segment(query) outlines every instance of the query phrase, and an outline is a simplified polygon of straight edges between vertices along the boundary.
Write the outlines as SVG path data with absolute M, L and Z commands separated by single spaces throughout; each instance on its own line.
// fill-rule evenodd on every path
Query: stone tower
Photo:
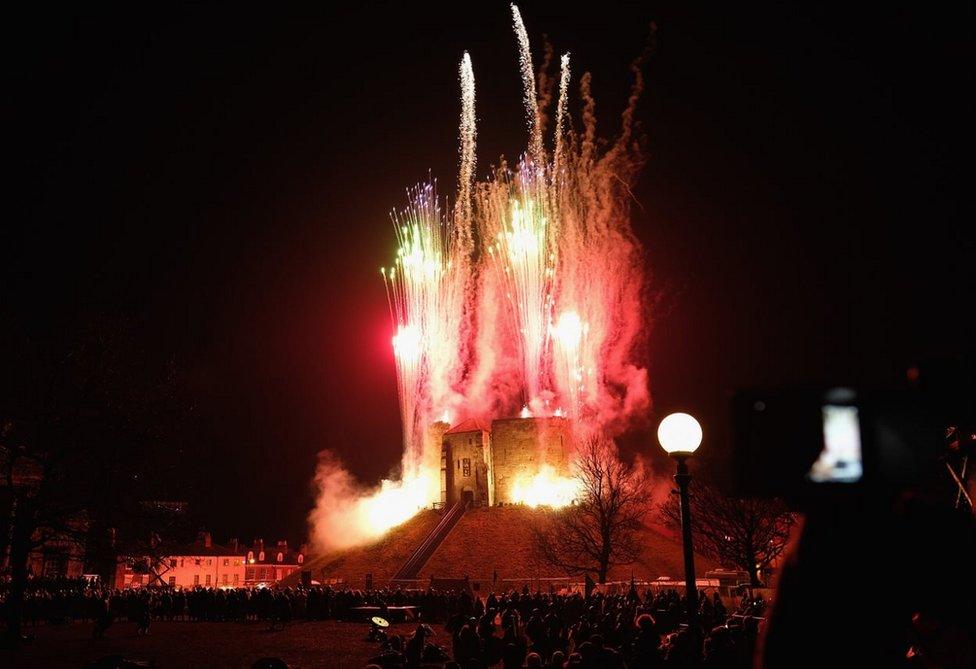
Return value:
M 490 506 L 493 502 L 492 486 L 490 479 L 491 457 L 489 432 L 475 420 L 466 420 L 446 431 L 442 438 L 442 459 L 443 501 L 447 506 L 466 498 L 474 506 Z
M 533 475 L 544 465 L 550 465 L 558 476 L 570 476 L 571 427 L 568 419 L 556 417 L 543 418 L 521 418 L 499 419 L 492 422 L 491 440 L 493 464 L 494 504 L 506 504 L 514 502 L 511 496 L 513 483 L 521 474 Z

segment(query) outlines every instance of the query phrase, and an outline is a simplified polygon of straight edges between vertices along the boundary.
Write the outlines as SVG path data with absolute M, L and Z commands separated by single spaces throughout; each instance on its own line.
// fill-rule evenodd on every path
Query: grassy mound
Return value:
M 442 577 L 456 578 L 467 576 L 479 584 L 481 590 L 519 586 L 526 581 L 567 575 L 537 561 L 532 546 L 532 528 L 544 518 L 544 511 L 518 506 L 470 509 L 420 571 L 419 578 Z M 422 512 L 406 523 L 392 530 L 376 543 L 317 558 L 308 563 L 314 579 L 322 582 L 335 578 L 342 579 L 349 587 L 364 587 L 366 573 L 372 573 L 374 586 L 383 586 L 419 545 L 440 519 L 440 512 L 427 510 Z M 636 563 L 612 568 L 609 580 L 625 581 L 634 576 L 639 579 L 653 580 L 661 576 L 683 578 L 683 557 L 680 540 L 658 527 L 647 525 L 642 532 L 643 552 Z M 699 578 L 718 565 L 698 556 L 696 562 Z

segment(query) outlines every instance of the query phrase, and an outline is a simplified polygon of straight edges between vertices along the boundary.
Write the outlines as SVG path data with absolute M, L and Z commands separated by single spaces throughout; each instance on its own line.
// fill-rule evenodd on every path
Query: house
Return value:
M 201 532 L 193 543 L 181 548 L 150 567 L 148 558 L 144 569 L 134 569 L 130 566 L 120 565 L 116 579 L 117 587 L 130 588 L 149 586 L 165 586 L 190 589 L 197 587 L 227 588 L 265 586 L 273 585 L 292 573 L 301 569 L 304 559 L 304 554 L 289 549 L 286 541 L 280 541 L 274 546 L 266 549 L 262 539 L 255 540 L 251 547 L 246 549 L 240 545 L 236 539 L 232 539 L 225 545 L 215 544 L 209 532 Z
M 304 563 L 304 556 L 302 552 L 289 549 L 287 541 L 278 541 L 276 545 L 266 548 L 263 539 L 257 539 L 245 556 L 246 563 L 245 570 L 244 585 L 249 587 L 269 585 L 273 585 L 295 572 L 300 571 Z

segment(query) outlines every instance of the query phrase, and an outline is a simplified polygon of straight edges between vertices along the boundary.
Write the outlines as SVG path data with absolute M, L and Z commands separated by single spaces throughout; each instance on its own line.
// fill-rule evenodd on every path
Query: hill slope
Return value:
M 500 587 L 504 580 L 529 581 L 539 577 L 559 577 L 565 574 L 536 563 L 532 548 L 532 528 L 543 516 L 544 512 L 525 507 L 474 508 L 467 512 L 421 570 L 418 578 L 468 576 L 487 589 L 497 574 Z M 419 545 L 440 519 L 440 512 L 426 510 L 373 544 L 317 558 L 307 563 L 314 579 L 322 582 L 335 578 L 343 579 L 350 587 L 364 587 L 366 573 L 372 573 L 376 587 L 383 586 Z M 611 569 L 610 580 L 628 580 L 632 575 L 640 579 L 653 580 L 660 576 L 683 577 L 683 560 L 681 542 L 655 527 L 646 526 L 643 533 L 643 552 L 636 563 Z M 698 556 L 695 561 L 699 578 L 718 565 Z
M 372 573 L 376 587 L 384 586 L 397 570 L 412 554 L 441 519 L 440 511 L 424 510 L 403 524 L 394 528 L 374 543 L 367 545 L 316 557 L 308 562 L 305 568 L 311 570 L 312 578 L 323 583 L 330 579 L 342 579 L 349 587 L 364 588 L 366 575 Z M 293 575 L 292 581 L 298 583 L 298 575 Z
M 538 564 L 532 550 L 532 529 L 542 518 L 544 512 L 526 507 L 512 506 L 499 508 L 477 508 L 466 513 L 452 533 L 448 536 L 421 571 L 421 577 L 468 577 L 482 583 L 491 583 L 496 573 L 499 580 L 510 579 L 524 581 L 542 577 L 559 577 L 565 575 L 550 567 Z M 643 552 L 636 563 L 612 568 L 608 580 L 629 580 L 632 575 L 639 579 L 653 580 L 660 576 L 683 577 L 683 555 L 681 542 L 650 526 L 645 526 L 642 535 Z M 699 556 L 696 560 L 697 573 L 703 577 L 705 570 L 717 568 L 716 564 Z

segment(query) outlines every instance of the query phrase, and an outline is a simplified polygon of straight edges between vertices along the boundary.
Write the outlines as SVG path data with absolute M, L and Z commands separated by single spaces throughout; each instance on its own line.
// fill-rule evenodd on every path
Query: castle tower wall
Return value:
M 512 504 L 512 487 L 519 475 L 534 475 L 542 465 L 550 465 L 559 476 L 570 476 L 570 457 L 572 445 L 570 422 L 564 418 L 523 418 L 501 419 L 493 421 L 491 428 L 491 452 L 493 487 L 493 503 L 498 504 Z
M 462 431 L 450 430 L 443 435 L 443 456 L 446 485 L 445 503 L 449 505 L 467 497 L 471 499 L 474 506 L 488 506 L 492 499 L 489 471 L 490 456 L 489 449 L 489 434 L 480 428 Z
M 432 445 L 441 444 L 440 471 L 440 482 L 439 486 L 440 494 L 440 500 L 442 504 L 446 502 L 447 487 L 446 470 L 446 463 L 444 457 L 443 440 L 444 434 L 451 428 L 448 423 L 441 421 L 437 421 L 430 425 L 427 432 L 428 448 Z

